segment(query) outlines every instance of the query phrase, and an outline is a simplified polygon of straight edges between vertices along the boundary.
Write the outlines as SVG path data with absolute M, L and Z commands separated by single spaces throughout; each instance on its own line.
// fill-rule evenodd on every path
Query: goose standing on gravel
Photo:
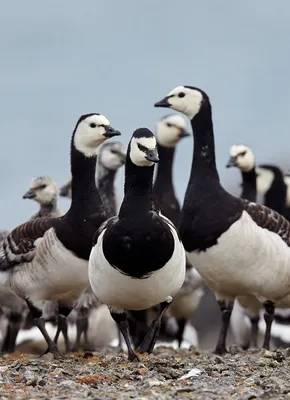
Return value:
M 125 164 L 126 153 L 124 145 L 120 142 L 116 141 L 111 141 L 103 144 L 99 149 L 96 170 L 96 183 L 106 215 L 109 218 L 117 215 L 117 198 L 115 184 L 116 175 L 119 168 L 120 168 Z M 84 336 L 84 350 L 91 350 L 88 342 L 89 316 L 90 311 L 99 306 L 100 303 L 93 293 L 90 287 L 83 293 L 82 293 L 76 304 L 75 309 L 77 312 L 77 318 L 76 322 L 77 326 L 77 332 L 76 341 L 73 349 L 77 351 L 79 349 L 82 333 Z
M 89 261 L 89 278 L 92 289 L 97 298 L 103 303 L 109 306 L 112 317 L 117 323 L 128 347 L 128 360 L 134 360 L 138 359 L 130 344 L 127 318 L 125 310 L 144 310 L 161 303 L 160 316 L 155 320 L 140 347 L 140 352 L 152 352 L 158 333 L 162 316 L 169 306 L 173 298 L 183 284 L 185 273 L 185 252 L 174 225 L 158 211 L 152 200 L 152 183 L 155 163 L 159 161 L 156 140 L 151 131 L 145 128 L 140 128 L 135 131 L 128 146 L 125 168 L 125 189 L 124 198 L 118 216 L 111 218 L 102 225 L 96 234 Z
M 176 227 L 179 227 L 180 211 L 180 205 L 175 193 L 172 174 L 173 170 L 173 163 L 177 144 L 182 139 L 190 135 L 186 130 L 186 123 L 184 117 L 178 114 L 172 114 L 162 118 L 157 122 L 156 131 L 156 138 L 158 145 L 159 162 L 157 168 L 156 178 L 153 187 L 154 200 L 164 216 L 171 220 Z M 167 313 L 176 319 L 178 325 L 178 329 L 176 333 L 176 338 L 180 347 L 182 342 L 184 330 L 187 322 L 197 308 L 203 295 L 202 282 L 202 278 L 187 260 L 186 265 L 186 275 L 184 283 L 182 287 L 175 297 L 170 306 Z
M 55 357 L 60 356 L 57 346 L 47 333 L 42 315 L 42 308 L 45 300 L 57 300 L 59 305 L 59 313 L 65 317 L 71 312 L 74 303 L 89 284 L 88 279 L 88 262 L 93 236 L 96 230 L 105 219 L 104 213 L 100 212 L 101 201 L 95 182 L 96 150 L 107 138 L 121 134 L 112 128 L 107 118 L 99 114 L 93 113 L 80 116 L 73 133 L 71 143 L 72 200 L 70 208 L 66 214 L 59 218 L 41 218 L 27 222 L 14 229 L 8 236 L 3 244 L 3 252 L 0 258 L 0 283 L 9 286 L 17 295 L 25 300 L 36 323 L 43 335 L 48 345 L 48 351 Z
M 23 195 L 23 199 L 30 199 L 39 203 L 39 210 L 31 216 L 30 220 L 41 218 L 57 218 L 63 215 L 63 214 L 58 207 L 58 198 L 59 190 L 57 185 L 51 177 L 47 176 L 38 176 L 40 177 L 33 178 L 30 184 L 28 191 Z M 42 311 L 42 315 L 45 321 L 58 320 L 58 329 L 54 341 L 56 341 L 61 331 L 62 332 L 65 340 L 66 352 L 69 352 L 70 348 L 68 333 L 67 320 L 60 315 L 58 318 L 58 306 L 57 301 L 46 301 Z
M 265 311 L 266 332 L 263 346 L 268 350 L 271 336 L 271 329 L 276 303 L 282 302 L 290 304 L 290 225 L 288 221 L 276 212 L 264 206 L 232 196 L 221 186 L 215 160 L 214 134 L 210 99 L 205 92 L 197 88 L 189 86 L 179 86 L 173 90 L 162 100 L 155 104 L 156 107 L 172 108 L 185 114 L 190 119 L 194 137 L 194 150 L 190 178 L 181 215 L 180 230 L 180 235 L 190 260 L 197 269 L 206 283 L 216 296 L 222 313 L 222 325 L 221 332 L 215 351 L 220 354 L 226 352 L 226 338 L 234 300 L 237 296 L 254 297 L 264 305 Z
M 257 342 L 258 336 L 261 304 L 257 299 L 253 298 L 248 299 L 244 298 L 239 298 L 241 304 L 235 304 L 233 310 L 231 320 L 231 327 L 237 344 L 246 350 L 252 342 L 253 347 L 257 347 Z M 255 158 L 252 149 L 244 145 L 232 145 L 230 149 L 230 157 L 226 166 L 227 168 L 236 167 L 241 171 L 242 177 L 242 191 L 240 197 L 252 202 L 256 202 L 257 196 L 257 178 Z M 251 330 L 249 326 L 249 320 L 251 325 Z M 263 177 L 260 175 L 259 180 Z

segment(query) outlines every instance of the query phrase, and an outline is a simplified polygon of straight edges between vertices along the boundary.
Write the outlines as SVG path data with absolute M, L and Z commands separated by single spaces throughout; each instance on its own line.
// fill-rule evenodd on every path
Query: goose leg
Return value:
M 85 329 L 83 318 L 78 315 L 76 321 L 76 339 L 72 349 L 73 352 L 75 352 L 79 351 L 80 347 L 81 339 L 82 334 L 84 333 Z
M 181 345 L 183 338 L 184 331 L 187 320 L 183 318 L 178 320 L 177 321 L 178 327 L 177 338 L 179 347 L 180 349 Z
M 62 357 L 60 353 L 56 344 L 49 336 L 45 327 L 45 322 L 42 316 L 42 311 L 38 309 L 27 299 L 26 298 L 26 302 L 29 309 L 37 327 L 38 327 L 42 334 L 48 346 L 48 350 L 44 353 L 51 353 L 55 359 L 61 358 Z
M 15 351 L 17 335 L 18 335 L 23 319 L 21 314 L 17 312 L 12 312 L 9 316 L 8 321 L 7 330 L 1 351 L 5 353 L 12 353 Z
M 128 360 L 133 361 L 139 361 L 139 358 L 132 348 L 129 336 L 129 326 L 126 313 L 124 312 L 117 312 L 110 309 L 110 312 L 112 317 L 117 324 L 123 336 L 127 346 L 128 352 Z
M 271 334 L 271 328 L 274 317 L 275 308 L 275 304 L 271 301 L 267 301 L 263 303 L 263 305 L 265 309 L 264 317 L 266 325 L 266 330 L 264 339 L 263 348 L 269 350 L 270 346 Z
M 255 316 L 250 318 L 251 324 L 251 345 L 255 348 L 257 347 L 258 331 L 258 324 L 260 319 L 259 315 Z
M 68 329 L 66 317 L 60 314 L 58 316 L 58 322 L 57 331 L 54 338 L 54 343 L 56 343 L 57 344 L 60 333 L 62 332 L 65 341 L 66 353 L 70 352 L 70 344 L 68 336 Z
M 219 338 L 216 346 L 215 353 L 220 355 L 225 353 L 227 352 L 226 345 L 226 341 L 228 329 L 229 327 L 230 319 L 233 307 L 233 301 L 231 301 L 227 303 L 226 302 L 222 300 L 218 300 L 218 303 L 221 311 L 222 321 L 221 329 Z
M 73 308 L 69 307 L 63 305 L 59 305 L 59 318 L 58 323 L 60 324 L 60 328 L 64 338 L 65 343 L 66 353 L 70 352 L 70 343 L 68 335 L 68 329 L 67 318 L 70 313 L 71 313 L 72 309 Z
M 158 317 L 158 318 L 153 321 L 149 330 L 139 348 L 140 349 L 140 353 L 145 353 L 146 351 L 149 355 L 153 350 L 155 344 L 159 334 L 161 324 L 161 320 L 164 314 L 168 308 L 171 302 L 164 302 L 160 304 L 160 313 Z

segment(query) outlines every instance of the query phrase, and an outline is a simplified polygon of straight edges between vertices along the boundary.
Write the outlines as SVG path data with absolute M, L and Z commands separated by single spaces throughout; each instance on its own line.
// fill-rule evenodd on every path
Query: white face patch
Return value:
M 257 189 L 258 193 L 263 194 L 265 194 L 270 188 L 274 179 L 274 173 L 270 170 L 266 168 L 257 167 L 256 169 L 257 175 Z
M 59 194 L 59 190 L 56 184 L 51 178 L 47 176 L 42 176 L 44 177 L 39 177 L 32 179 L 29 189 L 35 196 L 33 199 L 34 200 L 41 204 L 51 203 L 57 196 Z
M 235 166 L 239 168 L 240 170 L 244 172 L 248 172 L 252 170 L 255 166 L 255 158 L 253 153 L 251 149 L 248 147 L 244 145 L 232 145 L 230 149 L 230 156 L 237 159 L 236 160 Z
M 115 171 L 123 165 L 125 161 L 126 157 L 126 150 L 124 146 L 121 142 L 108 142 L 100 146 L 98 153 L 98 163 L 108 170 L 113 170 Z
M 91 157 L 96 155 L 96 150 L 107 138 L 104 136 L 106 132 L 104 126 L 109 126 L 110 124 L 106 117 L 102 115 L 98 115 L 94 114 L 81 121 L 78 125 L 75 132 L 74 139 L 74 144 L 77 150 L 84 154 L 87 157 Z
M 146 154 L 143 150 L 142 152 L 142 147 L 144 147 L 148 149 L 149 150 L 155 150 L 157 147 L 156 139 L 153 136 L 149 138 L 142 137 L 144 138 L 137 138 L 133 137 L 131 140 L 130 157 L 131 161 L 136 165 L 142 167 L 147 166 L 147 167 L 151 166 L 155 163 L 146 159 Z M 141 145 L 141 150 L 140 148 L 138 145 Z
M 195 89 L 187 88 L 183 86 L 179 86 L 172 90 L 168 95 L 171 98 L 168 98 L 168 102 L 171 106 L 170 108 L 174 109 L 177 111 L 181 112 L 186 115 L 189 119 L 193 119 L 197 115 L 200 110 L 201 104 L 202 104 L 203 96 L 201 92 Z
M 186 125 L 185 119 L 181 115 L 175 114 L 164 118 L 158 121 L 156 125 L 156 137 L 157 141 L 160 145 L 164 147 L 171 148 L 175 147 L 180 140 L 182 136 L 181 135 L 182 131 L 185 129 Z

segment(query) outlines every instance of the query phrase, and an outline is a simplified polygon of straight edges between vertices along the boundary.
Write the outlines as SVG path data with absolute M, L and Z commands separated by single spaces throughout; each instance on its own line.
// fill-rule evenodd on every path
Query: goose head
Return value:
M 255 158 L 253 153 L 251 149 L 248 147 L 244 145 L 232 145 L 230 148 L 230 157 L 228 162 L 226 166 L 228 168 L 232 167 L 236 167 L 238 168 L 243 172 L 248 172 L 255 168 Z
M 52 203 L 54 199 L 58 196 L 59 190 L 56 184 L 50 177 L 46 176 L 39 177 L 33 178 L 30 184 L 29 189 L 23 196 L 23 199 L 32 199 L 36 201 L 40 204 L 47 204 Z
M 73 142 L 76 149 L 80 152 L 86 157 L 91 157 L 96 156 L 97 148 L 106 140 L 114 136 L 119 136 L 121 133 L 113 128 L 107 118 L 103 115 L 95 113 L 90 114 L 86 114 L 80 117 L 77 123 L 74 133 L 73 138 Z
M 157 144 L 156 139 L 154 135 L 149 129 L 145 128 L 140 128 L 135 130 L 133 134 L 130 142 L 128 148 L 128 156 L 133 164 L 139 167 L 149 167 L 158 162 L 159 160 L 157 148 Z
M 186 123 L 184 117 L 178 114 L 172 114 L 164 117 L 159 120 L 156 125 L 156 137 L 158 144 L 164 147 L 169 148 L 174 148 L 181 139 L 190 135 L 186 130 Z
M 201 108 L 207 104 L 209 105 L 209 99 L 205 92 L 195 87 L 187 86 L 178 86 L 170 92 L 163 99 L 153 105 L 157 107 L 171 108 L 184 114 L 191 120 L 200 112 Z
M 115 171 L 125 164 L 126 156 L 126 151 L 124 146 L 121 142 L 115 141 L 111 141 L 113 142 L 108 142 L 103 144 L 100 148 L 99 152 L 98 153 L 98 161 L 99 165 L 102 165 L 105 169 Z

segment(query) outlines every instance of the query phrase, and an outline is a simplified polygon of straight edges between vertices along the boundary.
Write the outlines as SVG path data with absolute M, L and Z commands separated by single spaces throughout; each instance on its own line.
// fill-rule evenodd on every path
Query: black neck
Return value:
M 216 166 L 214 136 L 212 118 L 211 111 L 211 107 L 209 103 L 204 103 L 201 108 L 199 113 L 191 120 L 191 124 L 194 138 L 194 151 L 191 170 L 191 179 L 198 180 L 213 179 L 211 180 L 219 181 L 219 175 Z
M 97 212 L 98 208 L 101 204 L 101 200 L 95 181 L 96 160 L 97 160 L 96 156 L 91 157 L 87 157 L 76 149 L 73 142 L 74 138 L 73 136 L 71 147 L 71 165 L 72 183 L 71 181 L 72 199 L 71 206 L 69 212 L 84 216 L 93 214 Z
M 241 197 L 250 201 L 256 202 L 257 192 L 257 176 L 256 172 L 255 167 L 248 171 L 246 172 L 242 171 L 242 190 Z
M 158 146 L 158 150 L 159 158 L 160 160 L 158 164 L 156 177 L 154 185 L 154 191 L 158 190 L 158 188 L 162 188 L 162 190 L 164 190 L 164 186 L 173 188 L 173 183 L 172 170 L 175 152 L 175 147 L 169 148 L 167 148 L 159 144 Z
M 40 204 L 40 213 L 49 213 L 56 210 L 57 208 L 57 202 L 56 197 L 49 202 Z
M 99 192 L 103 205 L 108 217 L 115 216 L 117 213 L 116 197 L 114 184 L 117 170 L 110 170 L 106 168 L 99 164 L 98 167 L 97 181 L 97 185 Z
M 139 167 L 133 164 L 129 156 L 127 156 L 125 167 L 125 179 L 124 198 L 119 214 L 120 218 L 125 217 L 129 215 L 136 214 L 136 216 L 142 215 L 145 211 L 145 213 L 152 208 L 152 184 L 154 169 L 154 165 L 150 167 Z

